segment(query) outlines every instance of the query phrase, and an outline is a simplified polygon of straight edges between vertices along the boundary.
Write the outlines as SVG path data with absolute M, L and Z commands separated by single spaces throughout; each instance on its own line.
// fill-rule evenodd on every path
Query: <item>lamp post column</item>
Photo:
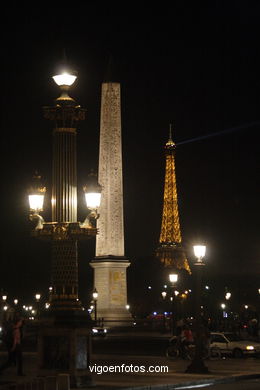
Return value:
M 97 288 L 95 288 L 92 294 L 94 302 L 94 317 L 95 325 L 97 325 L 97 305 L 98 293 L 96 289 Z
M 172 335 L 174 335 L 176 330 L 176 315 L 175 298 L 175 286 L 178 281 L 178 274 L 174 271 L 172 271 L 169 275 L 169 281 L 171 282 L 172 290 L 172 327 Z
M 2 325 L 6 319 L 6 310 L 4 308 L 6 307 L 7 295 L 2 295 L 1 309 L 1 311 L 0 324 Z
M 55 101 L 54 106 L 44 108 L 45 118 L 54 122 L 53 135 L 52 216 L 52 222 L 45 222 L 39 213 L 43 208 L 43 199 L 46 188 L 41 185 L 39 175 L 34 175 L 34 184 L 30 189 L 29 196 L 31 219 L 36 221 L 37 225 L 32 232 L 33 237 L 50 240 L 52 245 L 52 259 L 50 301 L 50 307 L 40 324 L 38 343 L 38 364 L 41 375 L 50 375 L 59 372 L 70 374 L 71 387 L 86 387 L 91 381 L 91 375 L 89 368 L 91 346 L 90 329 L 92 325 L 91 319 L 82 308 L 78 295 L 78 257 L 77 242 L 81 239 L 88 239 L 97 235 L 97 230 L 93 222 L 98 216 L 95 210 L 99 207 L 99 203 L 91 204 L 87 203 L 87 207 L 93 208 L 91 218 L 81 224 L 77 219 L 76 136 L 76 130 L 77 122 L 85 119 L 85 112 L 67 92 L 77 77 L 65 72 L 52 78 L 60 88 L 62 94 Z M 100 197 L 100 188 L 96 192 L 92 182 L 91 188 L 87 185 L 85 190 L 86 202 L 89 194 L 93 198 Z
M 37 308 L 36 306 L 37 319 L 41 318 L 40 317 L 40 304 L 41 294 L 37 293 L 36 295 L 35 293 L 36 304 Z
M 204 265 L 203 258 L 205 255 L 206 246 L 194 246 L 194 252 L 197 259 L 195 263 L 195 274 L 196 279 L 195 292 L 195 354 L 193 360 L 186 370 L 187 373 L 207 373 L 208 369 L 205 365 L 203 359 L 203 327 L 201 315 L 201 286 L 202 270 Z

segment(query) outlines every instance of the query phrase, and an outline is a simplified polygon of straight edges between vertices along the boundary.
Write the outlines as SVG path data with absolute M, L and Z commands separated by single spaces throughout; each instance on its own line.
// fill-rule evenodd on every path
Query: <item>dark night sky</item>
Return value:
M 26 192 L 28 180 L 35 168 L 39 168 L 47 182 L 49 193 L 51 180 L 51 123 L 43 119 L 41 106 L 50 105 L 59 93 L 51 78 L 65 48 L 68 57 L 78 72 L 78 79 L 70 94 L 87 110 L 87 120 L 80 124 L 78 135 L 78 178 L 80 186 L 92 167 L 97 168 L 99 133 L 100 97 L 101 85 L 110 53 L 114 56 L 122 92 L 122 120 L 126 254 L 132 263 L 129 279 L 138 278 L 138 260 L 147 266 L 147 262 L 139 259 L 150 257 L 158 243 L 161 220 L 164 172 L 163 146 L 167 140 L 169 123 L 174 122 L 174 139 L 178 144 L 176 158 L 177 181 L 183 242 L 189 249 L 197 239 L 204 241 L 208 248 L 207 260 L 209 277 L 231 285 L 238 277 L 247 275 L 249 282 L 256 285 L 260 270 L 259 184 L 259 165 L 258 136 L 260 125 L 247 125 L 259 121 L 260 61 L 258 41 L 260 6 L 240 1 L 225 2 L 213 1 L 204 6 L 174 5 L 171 11 L 166 9 L 160 14 L 149 6 L 149 13 L 134 15 L 135 10 L 98 7 L 90 3 L 85 9 L 81 6 L 61 11 L 50 8 L 34 10 L 12 6 L 2 15 L 1 40 L 1 63 L 3 71 L 1 83 L 2 189 L 2 234 L 0 287 L 26 296 L 38 289 L 48 286 L 50 264 L 48 244 L 36 242 L 29 236 L 30 227 L 28 222 Z M 92 277 L 87 264 L 94 252 L 94 242 L 80 245 L 80 266 L 82 283 Z M 180 144 L 184 141 L 246 124 L 242 129 L 195 141 Z M 79 206 L 79 219 L 84 220 L 84 206 Z M 193 258 L 190 248 L 188 254 L 191 262 Z

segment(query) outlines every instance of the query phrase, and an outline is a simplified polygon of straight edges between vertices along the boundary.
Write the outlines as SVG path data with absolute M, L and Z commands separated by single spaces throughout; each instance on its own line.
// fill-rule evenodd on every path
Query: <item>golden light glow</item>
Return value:
M 175 144 L 172 139 L 171 130 L 171 124 L 170 127 L 170 132 L 169 139 L 165 146 L 166 163 L 165 168 L 164 194 L 163 197 L 163 207 L 161 228 L 159 241 L 160 245 L 157 250 L 156 254 L 165 266 L 174 266 L 179 269 L 185 269 L 190 273 L 191 273 L 187 258 L 184 250 L 181 245 L 182 241 L 179 217 L 176 176 L 175 167 Z

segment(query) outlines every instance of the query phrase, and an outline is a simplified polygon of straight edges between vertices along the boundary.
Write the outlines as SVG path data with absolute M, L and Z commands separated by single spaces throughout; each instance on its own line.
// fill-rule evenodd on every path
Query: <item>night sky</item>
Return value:
M 114 57 L 116 80 L 121 82 L 125 228 L 125 251 L 132 264 L 129 270 L 129 294 L 137 287 L 152 281 L 154 268 L 148 266 L 158 242 L 160 231 L 165 163 L 163 148 L 168 138 L 169 123 L 174 123 L 173 137 L 178 146 L 176 152 L 176 168 L 182 235 L 190 263 L 194 260 L 191 246 L 200 240 L 207 245 L 207 275 L 209 282 L 231 286 L 244 279 L 244 284 L 257 289 L 260 269 L 259 182 L 259 148 L 258 143 L 260 127 L 259 103 L 260 89 L 259 22 L 260 6 L 240 1 L 223 2 L 211 1 L 205 6 L 174 3 L 173 8 L 159 12 L 149 6 L 149 11 L 137 14 L 135 9 L 95 6 L 91 3 L 86 7 L 76 5 L 60 11 L 52 7 L 36 10 L 11 6 L 2 13 L 1 30 L 1 56 L 2 76 L 1 85 L 2 191 L 1 214 L 2 230 L 0 286 L 11 295 L 30 296 L 38 290 L 48 289 L 50 274 L 50 244 L 36 241 L 29 236 L 31 227 L 28 217 L 27 189 L 29 180 L 35 169 L 39 169 L 46 181 L 48 194 L 43 215 L 46 221 L 50 218 L 49 198 L 51 189 L 52 124 L 43 118 L 42 107 L 53 103 L 59 92 L 51 78 L 59 64 L 64 48 L 71 64 L 78 73 L 78 79 L 70 93 L 87 112 L 86 120 L 79 125 L 78 144 L 79 221 L 85 218 L 82 186 L 91 168 L 97 169 L 98 156 L 101 85 L 110 55 Z M 95 241 L 80 244 L 79 259 L 81 288 L 84 299 L 92 288 L 92 271 L 88 265 L 94 254 Z

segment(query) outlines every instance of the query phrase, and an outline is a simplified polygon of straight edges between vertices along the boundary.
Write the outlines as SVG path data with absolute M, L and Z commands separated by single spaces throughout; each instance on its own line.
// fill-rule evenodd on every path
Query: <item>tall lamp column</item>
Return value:
M 202 357 L 203 349 L 203 333 L 202 335 L 203 327 L 201 315 L 201 278 L 202 270 L 205 264 L 203 261 L 206 251 L 206 246 L 202 245 L 197 245 L 193 247 L 194 249 L 194 254 L 197 260 L 194 265 L 195 265 L 196 281 L 195 295 L 196 299 L 195 306 L 195 353 L 194 358 L 190 365 L 187 367 L 186 372 L 189 373 L 207 373 L 208 369 L 205 365 Z
M 93 299 L 94 303 L 94 314 L 95 326 L 97 323 L 97 305 L 98 293 L 96 289 L 97 288 L 95 288 L 92 294 Z
M 175 272 L 171 272 L 169 275 L 169 280 L 171 284 L 172 288 L 172 335 L 174 335 L 176 330 L 176 315 L 175 298 L 175 288 L 178 281 L 178 274 Z
M 6 319 L 6 315 L 5 311 L 7 310 L 3 309 L 6 307 L 7 295 L 2 295 L 1 313 L 1 319 L 0 317 L 1 324 L 1 326 Z
M 37 305 L 37 317 L 39 320 L 40 314 L 40 304 L 41 294 L 37 293 L 36 295 L 35 293 L 35 297 Z
M 52 246 L 52 259 L 50 301 L 50 306 L 45 323 L 41 323 L 38 340 L 38 365 L 43 375 L 60 372 L 69 374 L 72 387 L 87 386 L 92 379 L 89 371 L 90 351 L 90 336 L 91 320 L 82 309 L 78 293 L 78 250 L 77 245 L 79 240 L 95 237 L 97 233 L 96 221 L 98 217 L 97 210 L 100 203 L 101 187 L 95 180 L 95 176 L 91 175 L 91 179 L 84 188 L 85 195 L 88 211 L 87 217 L 83 223 L 78 221 L 77 212 L 77 158 L 76 151 L 77 123 L 85 118 L 85 110 L 72 98 L 68 94 L 70 87 L 76 79 L 75 75 L 65 72 L 52 77 L 59 87 L 61 94 L 55 101 L 54 105 L 50 107 L 44 107 L 44 117 L 54 122 L 53 132 L 52 197 L 52 218 L 51 222 L 45 222 L 40 214 L 43 210 L 44 198 L 46 188 L 41 181 L 41 176 L 36 172 L 33 178 L 33 182 L 29 190 L 30 219 L 36 223 L 32 235 L 37 238 L 50 241 Z

